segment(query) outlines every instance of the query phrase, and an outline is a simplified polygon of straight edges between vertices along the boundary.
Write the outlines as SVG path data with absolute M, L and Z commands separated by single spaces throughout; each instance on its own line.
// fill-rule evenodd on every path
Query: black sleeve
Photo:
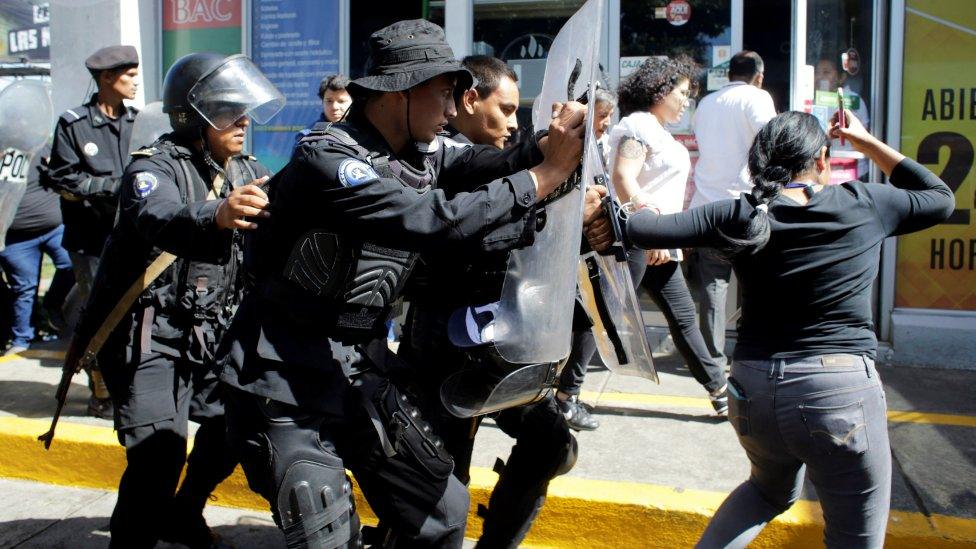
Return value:
M 184 205 L 176 180 L 175 169 L 167 163 L 154 161 L 150 159 L 139 159 L 130 164 L 123 175 L 120 196 L 121 215 L 129 216 L 139 233 L 153 245 L 176 255 L 193 260 L 214 263 L 224 263 L 228 258 L 233 231 L 218 229 L 214 219 L 220 200 L 206 200 Z M 146 193 L 148 186 L 155 180 L 155 188 Z M 137 182 L 142 191 L 136 192 Z
M 315 148 L 301 149 L 295 163 L 295 171 L 288 178 L 294 186 L 314 182 L 313 197 L 323 216 L 330 216 L 339 226 L 349 226 L 353 233 L 378 244 L 411 251 L 433 250 L 452 242 L 487 251 L 507 249 L 531 244 L 534 234 L 536 197 L 533 180 L 524 172 L 500 179 L 466 193 L 459 193 L 449 201 L 442 189 L 417 190 L 406 186 L 397 180 L 376 175 L 356 185 L 346 186 L 339 183 L 338 171 L 343 162 L 354 158 L 331 150 Z
M 512 146 L 501 150 L 489 145 L 473 145 L 465 143 L 460 143 L 445 138 L 441 145 L 443 149 L 442 169 L 439 177 L 449 181 L 465 181 L 474 186 L 485 184 L 497 179 L 534 167 L 544 159 L 534 135 Z
M 744 211 L 753 209 L 742 199 L 730 199 L 715 202 L 675 214 L 659 215 L 648 209 L 639 210 L 629 218 L 625 229 L 630 240 L 637 246 L 644 249 L 668 249 L 690 247 L 716 247 L 724 242 L 717 231 L 721 229 L 728 234 L 736 234 L 736 229 L 722 229 L 731 224 L 738 225 L 743 222 L 740 218 Z
M 921 230 L 945 221 L 953 212 L 955 205 L 954 195 L 947 185 L 936 175 L 912 159 L 905 158 L 893 170 L 890 179 L 891 185 L 869 184 L 865 186 L 884 227 L 889 236 L 909 233 Z
M 79 169 L 80 161 L 72 135 L 68 130 L 68 125 L 64 119 L 59 119 L 55 131 L 50 162 L 48 168 L 48 182 L 55 191 L 75 197 L 79 196 L 78 190 L 89 176 Z
M 108 199 L 113 200 L 117 195 L 121 178 L 109 176 L 94 176 L 81 169 L 81 161 L 77 151 L 75 140 L 68 127 L 67 121 L 62 118 L 58 122 L 55 132 L 51 158 L 48 168 L 46 182 L 52 189 L 69 199 L 81 200 L 88 199 Z

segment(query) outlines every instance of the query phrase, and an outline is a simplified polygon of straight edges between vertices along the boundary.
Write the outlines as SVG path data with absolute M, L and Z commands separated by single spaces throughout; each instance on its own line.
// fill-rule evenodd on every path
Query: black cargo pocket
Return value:
M 739 436 L 744 437 L 750 435 L 750 420 L 749 416 L 750 408 L 750 401 L 746 396 L 738 383 L 733 377 L 728 378 L 728 396 L 729 400 L 728 419 Z
M 430 425 L 421 417 L 419 409 L 411 403 L 409 397 L 403 393 L 389 380 L 383 379 L 373 397 L 374 403 L 385 421 L 386 431 L 396 453 L 430 476 L 434 480 L 443 481 L 451 475 L 454 465 L 453 459 L 444 447 L 443 442 L 433 433 Z
M 827 455 L 860 454 L 865 452 L 869 446 L 865 419 L 861 400 L 847 404 L 838 406 L 822 407 L 800 404 L 799 409 L 802 419 L 814 441 L 814 445 L 820 453 Z

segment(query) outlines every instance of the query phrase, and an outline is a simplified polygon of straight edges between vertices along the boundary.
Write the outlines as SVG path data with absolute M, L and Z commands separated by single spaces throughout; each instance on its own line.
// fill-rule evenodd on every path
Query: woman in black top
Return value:
M 752 464 L 750 479 L 731 492 L 700 539 L 699 547 L 745 547 L 771 519 L 788 509 L 798 497 L 806 468 L 817 491 L 825 515 L 825 543 L 832 547 L 879 547 L 883 544 L 890 499 L 891 467 L 884 394 L 873 364 L 877 346 L 871 311 L 871 285 L 877 274 L 881 243 L 886 237 L 924 229 L 945 220 L 955 207 L 953 193 L 936 175 L 871 136 L 848 111 L 846 129 L 831 123 L 830 138 L 844 137 L 890 176 L 891 185 L 856 182 L 826 187 L 830 175 L 828 138 L 812 115 L 788 111 L 776 117 L 759 132 L 750 150 L 749 165 L 755 186 L 752 193 L 669 216 L 641 210 L 627 221 L 627 235 L 642 248 L 714 247 L 728 251 L 742 288 L 743 302 L 729 386 L 729 418 Z M 598 250 L 605 238 L 596 224 L 587 234 Z

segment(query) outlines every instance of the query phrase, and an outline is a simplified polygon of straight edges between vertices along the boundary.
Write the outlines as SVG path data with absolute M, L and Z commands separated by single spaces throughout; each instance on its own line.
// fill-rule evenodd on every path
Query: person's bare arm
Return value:
M 643 166 L 647 152 L 647 147 L 634 137 L 622 137 L 616 150 L 611 177 L 614 187 L 622 202 L 630 202 L 636 206 L 642 205 L 643 203 L 637 178 Z

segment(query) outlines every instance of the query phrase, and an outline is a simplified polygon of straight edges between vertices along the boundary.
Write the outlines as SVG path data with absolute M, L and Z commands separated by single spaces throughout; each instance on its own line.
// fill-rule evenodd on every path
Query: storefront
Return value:
M 969 357 L 976 353 L 976 234 L 972 212 L 976 176 L 972 171 L 976 121 L 976 15 L 970 0 L 605 0 L 600 60 L 606 80 L 612 87 L 650 55 L 688 56 L 701 66 L 700 97 L 724 85 L 729 57 L 743 48 L 757 51 L 765 60 L 765 85 L 779 110 L 802 109 L 826 120 L 838 106 L 837 88 L 842 88 L 847 106 L 866 122 L 871 131 L 939 172 L 956 193 L 959 208 L 948 222 L 920 234 L 893 239 L 884 246 L 881 273 L 875 288 L 879 337 L 894 347 L 894 360 L 905 364 L 976 367 Z M 444 26 L 456 55 L 489 54 L 505 60 L 519 76 L 523 110 L 527 110 L 541 86 L 548 49 L 557 31 L 584 0 L 419 0 L 382 4 L 341 0 L 146 0 L 100 0 L 139 20 L 145 66 L 159 69 L 146 77 L 146 100 L 158 98 L 164 69 L 178 56 L 191 51 L 212 50 L 249 53 L 288 97 L 288 107 L 268 125 L 253 128 L 251 149 L 273 168 L 284 164 L 294 133 L 318 116 L 317 84 L 322 75 L 338 70 L 355 77 L 363 72 L 368 34 L 397 19 L 425 17 Z M 832 162 L 840 177 L 881 180 L 876 168 L 838 145 Z M 671 129 L 695 156 L 697 152 L 689 116 Z M 52 3 L 52 23 L 57 23 L 57 3 Z

